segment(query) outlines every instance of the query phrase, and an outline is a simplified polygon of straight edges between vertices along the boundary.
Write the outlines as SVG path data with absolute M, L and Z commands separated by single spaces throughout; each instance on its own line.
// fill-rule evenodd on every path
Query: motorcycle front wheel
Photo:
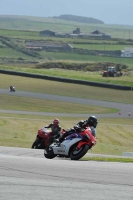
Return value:
M 42 145 L 42 140 L 41 142 L 40 138 L 37 138 L 33 143 L 31 148 L 36 149 L 42 149 L 43 148 Z
M 55 155 L 52 148 L 48 147 L 44 150 L 44 156 L 48 159 L 52 159 L 57 156 Z
M 70 159 L 73 160 L 78 160 L 84 156 L 87 152 L 89 150 L 89 146 L 87 145 L 88 144 L 84 145 L 79 149 L 76 148 L 76 146 L 73 148 L 70 154 Z
M 35 140 L 32 145 L 31 148 L 35 149 L 36 148 L 37 140 Z

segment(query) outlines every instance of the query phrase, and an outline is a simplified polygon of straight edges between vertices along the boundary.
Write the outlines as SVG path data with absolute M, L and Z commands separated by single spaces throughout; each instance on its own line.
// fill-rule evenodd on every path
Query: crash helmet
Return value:
M 56 117 L 53 121 L 53 125 L 56 126 L 60 125 L 59 124 L 59 121 Z
M 95 129 L 98 123 L 98 121 L 96 117 L 94 116 L 90 116 L 87 121 L 87 123 L 89 126 L 93 126 Z

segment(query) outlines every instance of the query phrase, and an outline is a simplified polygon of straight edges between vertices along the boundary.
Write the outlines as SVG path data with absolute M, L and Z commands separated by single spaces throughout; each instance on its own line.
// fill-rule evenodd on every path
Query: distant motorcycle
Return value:
M 56 142 L 54 142 L 50 145 L 44 151 L 44 156 L 49 159 L 52 159 L 57 156 L 61 157 L 61 156 L 69 158 L 72 160 L 78 160 L 84 156 L 88 151 L 90 149 L 95 145 L 96 145 L 96 139 L 92 134 L 88 128 L 85 129 L 85 130 L 80 133 L 73 133 L 66 137 L 66 139 L 60 144 L 59 144 Z
M 51 137 L 53 137 L 51 130 L 50 130 L 46 128 L 41 128 L 43 129 L 39 129 L 37 133 L 36 139 L 33 143 L 31 147 L 31 148 L 38 149 L 44 149 L 48 146 L 49 146 L 51 141 Z M 64 131 L 65 133 L 65 131 L 63 128 L 61 133 L 62 135 Z
M 10 86 L 9 91 L 11 92 L 15 92 L 15 87 L 14 86 Z

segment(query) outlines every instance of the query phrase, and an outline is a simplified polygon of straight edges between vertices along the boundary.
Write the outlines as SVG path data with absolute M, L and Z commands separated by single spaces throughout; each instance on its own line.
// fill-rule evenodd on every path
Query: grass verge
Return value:
M 132 83 L 133 77 L 133 73 L 132 71 L 124 72 L 124 75 L 119 77 L 102 77 L 102 74 L 104 70 L 102 71 L 89 71 L 73 70 L 54 68 L 47 69 L 44 67 L 37 69 L 36 66 L 30 65 L 22 66 L 22 64 L 19 68 L 19 66 L 1 66 L 0 68 L 2 68 L 6 70 L 11 70 L 20 72 L 24 72 L 29 73 L 38 74 L 50 76 L 55 76 L 64 78 L 68 78 L 73 79 L 82 80 L 96 82 L 101 82 L 110 84 L 114 84 L 130 86 L 132 87 L 133 85 L 133 81 Z M 52 67 L 53 65 L 55 68 L 55 63 L 54 62 L 50 62 Z M 68 61 L 72 64 L 70 65 L 73 65 L 73 61 Z M 78 63 L 82 65 L 82 62 L 80 62 Z M 64 62 L 66 61 L 61 61 Z M 89 64 L 88 65 L 89 67 Z
M 1 95 L 0 93 L 0 109 L 17 110 L 25 111 L 44 112 L 63 113 L 88 114 L 88 110 L 90 114 L 95 113 L 111 113 L 115 112 L 115 113 L 119 111 L 118 109 L 107 108 L 105 107 L 93 106 L 82 104 L 73 103 L 63 102 L 53 100 L 49 100 L 33 98 L 14 96 L 13 97 L 11 92 L 11 95 L 9 92 L 9 95 Z
M 0 146 L 6 146 L 17 147 L 30 148 L 36 137 L 37 131 L 41 127 L 45 126 L 53 121 L 53 117 L 28 115 L 5 114 L 0 113 Z M 133 119 L 101 119 L 100 117 L 99 122 L 97 129 L 97 144 L 92 148 L 91 153 L 98 154 L 114 155 L 121 156 L 123 152 L 132 152 L 133 140 L 133 132 L 132 134 L 133 126 Z M 73 127 L 81 118 L 60 117 L 60 124 L 62 128 L 67 129 Z
M 93 99 L 116 102 L 129 103 L 133 104 L 133 91 L 127 91 L 117 90 L 106 88 L 88 86 L 84 85 L 67 83 L 63 83 L 55 81 L 44 80 L 31 78 L 16 76 L 0 74 L 0 87 L 8 90 L 10 85 L 14 85 L 16 88 L 16 90 L 26 91 L 31 92 L 35 92 L 42 93 L 59 95 L 64 96 L 79 97 L 89 99 Z
M 83 161 L 97 161 L 112 162 L 119 162 L 130 163 L 128 162 L 133 163 L 133 158 L 116 158 L 112 157 L 114 158 L 105 157 L 107 158 L 103 157 L 105 158 L 101 157 L 87 157 L 80 159 Z

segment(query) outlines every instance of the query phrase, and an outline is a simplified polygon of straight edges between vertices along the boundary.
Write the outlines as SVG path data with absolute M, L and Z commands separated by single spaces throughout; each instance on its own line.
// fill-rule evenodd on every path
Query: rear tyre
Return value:
M 88 144 L 84 145 L 79 149 L 77 151 L 76 146 L 73 148 L 70 154 L 70 159 L 73 160 L 78 160 L 84 156 L 87 152 L 89 150 L 89 146 L 87 145 Z
M 57 156 L 55 155 L 52 148 L 48 147 L 44 150 L 44 156 L 48 159 L 52 159 Z

